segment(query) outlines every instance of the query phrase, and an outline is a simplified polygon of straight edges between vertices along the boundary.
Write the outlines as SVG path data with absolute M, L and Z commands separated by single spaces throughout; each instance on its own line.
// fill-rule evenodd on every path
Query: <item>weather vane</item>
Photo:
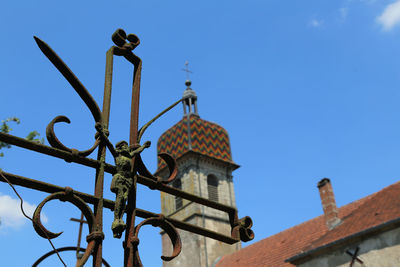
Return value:
M 95 186 L 94 195 L 74 190 L 69 187 L 63 187 L 1 171 L 0 181 L 50 193 L 36 208 L 32 220 L 35 231 L 42 237 L 50 240 L 63 234 L 50 232 L 42 225 L 40 217 L 41 210 L 47 202 L 57 199 L 64 202 L 69 202 L 81 210 L 83 217 L 79 221 L 81 228 L 84 223 L 88 224 L 89 233 L 86 238 L 87 242 L 86 248 L 74 247 L 79 255 L 76 266 L 83 266 L 91 255 L 93 259 L 93 266 L 98 267 L 103 263 L 107 266 L 102 257 L 102 244 L 105 237 L 109 238 L 109 230 L 115 238 L 120 238 L 125 233 L 123 244 L 124 252 L 124 267 L 142 266 L 138 250 L 139 240 L 138 235 L 142 226 L 149 225 L 160 228 L 167 233 L 173 245 L 172 255 L 160 257 L 165 261 L 169 261 L 178 256 L 182 248 L 181 240 L 176 228 L 198 234 L 229 244 L 233 244 L 240 241 L 248 241 L 254 238 L 254 234 L 251 229 L 252 223 L 250 217 L 238 218 L 238 214 L 235 208 L 185 192 L 168 185 L 173 182 L 177 175 L 177 167 L 175 159 L 167 153 L 162 153 L 158 155 L 166 164 L 170 172 L 169 177 L 164 179 L 149 172 L 141 158 L 141 153 L 152 144 L 148 140 L 141 145 L 141 138 L 148 127 L 158 118 L 182 101 L 178 100 L 140 128 L 138 126 L 139 112 L 140 83 L 142 63 L 141 59 L 132 52 L 140 43 L 139 38 L 133 34 L 126 35 L 124 30 L 118 28 L 112 36 L 113 46 L 106 52 L 106 67 L 103 106 L 102 110 L 84 86 L 69 68 L 53 50 L 44 42 L 38 38 L 34 37 L 37 44 L 43 53 L 71 85 L 89 109 L 94 120 L 93 125 L 96 131 L 94 144 L 86 150 L 79 150 L 65 146 L 57 137 L 54 130 L 54 125 L 61 122 L 70 123 L 69 119 L 65 116 L 57 116 L 47 125 L 46 134 L 50 146 L 40 144 L 0 132 L 0 141 L 45 154 L 96 169 L 94 181 Z M 148 211 L 137 208 L 136 203 L 137 183 L 143 184 L 151 189 L 156 189 L 178 197 L 228 213 L 231 228 L 231 235 L 226 235 L 204 228 Z M 111 134 L 108 129 L 111 104 L 111 94 L 114 56 L 123 57 L 135 66 L 133 72 L 132 99 L 130 121 L 129 141 L 120 141 L 114 146 L 110 140 Z M 110 190 L 115 193 L 115 201 L 103 198 L 104 175 L 105 171 L 113 175 Z M 108 229 L 103 233 L 103 208 L 114 210 L 114 220 L 112 224 L 112 229 Z M 110 151 L 114 159 L 115 166 L 105 162 L 106 150 Z M 55 253 L 61 258 L 58 253 L 65 250 L 55 249 L 41 257 L 40 262 Z M 97 149 L 97 159 L 87 158 Z M 136 216 L 145 219 L 136 226 L 135 222 Z M 188 62 L 185 62 L 186 71 L 189 76 Z M 93 204 L 92 210 L 87 204 Z M 123 216 L 126 212 L 126 218 L 123 222 Z

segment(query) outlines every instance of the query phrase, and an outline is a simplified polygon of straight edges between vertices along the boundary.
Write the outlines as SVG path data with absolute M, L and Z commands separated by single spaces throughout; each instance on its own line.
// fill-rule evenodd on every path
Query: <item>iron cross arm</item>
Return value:
M 34 229 L 40 236 L 50 239 L 58 237 L 62 233 L 54 233 L 46 229 L 40 221 L 40 211 L 46 203 L 53 200 L 70 202 L 82 211 L 89 229 L 87 240 L 88 244 L 82 255 L 77 261 L 77 266 L 83 266 L 91 255 L 93 258 L 93 266 L 99 267 L 102 263 L 102 243 L 105 236 L 103 232 L 103 208 L 114 211 L 114 220 L 112 228 L 115 237 L 120 238 L 125 231 L 124 252 L 124 267 L 142 266 L 138 250 L 139 241 L 138 236 L 141 226 L 150 225 L 160 228 L 167 233 L 173 245 L 173 253 L 169 256 L 161 256 L 163 260 L 168 261 L 178 256 L 182 248 L 181 240 L 176 228 L 212 238 L 228 244 L 233 244 L 240 241 L 248 241 L 254 238 L 251 217 L 238 218 L 238 213 L 236 209 L 177 189 L 168 185 L 177 177 L 177 165 L 175 159 L 165 152 L 158 155 L 165 162 L 170 174 L 166 179 L 153 175 L 146 167 L 140 155 L 150 145 L 150 141 L 140 144 L 143 134 L 152 123 L 183 100 L 181 98 L 156 116 L 138 130 L 140 83 L 142 60 L 132 52 L 140 43 L 139 37 L 132 34 L 127 35 L 122 29 L 118 29 L 112 36 L 114 44 L 106 53 L 106 67 L 103 106 L 102 111 L 89 92 L 74 74 L 55 52 L 44 42 L 38 38 L 34 37 L 37 44 L 43 53 L 65 78 L 75 90 L 86 105 L 93 116 L 95 132 L 95 141 L 91 147 L 82 151 L 66 146 L 58 139 L 54 130 L 54 125 L 61 122 L 70 123 L 70 119 L 65 116 L 57 116 L 48 125 L 46 129 L 46 136 L 50 146 L 33 142 L 8 134 L 0 133 L 0 141 L 13 145 L 96 169 L 94 195 L 73 190 L 72 188 L 59 186 L 1 171 L 0 181 L 45 192 L 50 194 L 38 206 L 34 213 L 33 220 Z M 168 193 L 227 213 L 229 217 L 231 228 L 231 236 L 229 236 L 158 214 L 136 208 L 136 183 L 142 184 L 152 189 Z M 108 129 L 111 99 L 114 56 L 121 56 L 134 65 L 134 75 L 132 89 L 131 119 L 130 123 L 129 142 L 121 141 L 114 146 L 109 139 L 110 133 Z M 117 195 L 114 201 L 103 198 L 104 172 L 112 174 L 111 191 Z M 107 148 L 112 153 L 115 165 L 105 162 Z M 97 159 L 87 158 L 98 148 Z M 145 219 L 135 226 L 135 216 Z M 127 214 L 126 224 L 122 219 L 123 214 Z M 93 209 L 87 205 L 92 203 Z
M 211 230 L 194 225 L 171 218 L 166 217 L 165 220 L 167 220 L 177 228 L 183 230 L 211 238 L 229 244 L 233 244 L 241 240 L 246 241 L 251 240 L 254 236 L 251 230 L 251 220 L 247 217 L 240 220 L 237 216 L 237 211 L 235 208 L 218 203 L 210 201 L 169 186 L 160 184 L 152 180 L 142 176 L 138 176 L 138 182 L 149 187 L 150 188 L 159 190 L 170 194 L 175 195 L 194 202 L 200 204 L 226 212 L 229 216 L 232 229 L 241 224 L 242 222 L 242 230 L 234 229 L 231 236 L 224 235 Z M 12 184 L 52 194 L 53 193 L 62 192 L 66 190 L 65 187 L 62 187 L 48 183 L 5 172 L 3 174 Z M 80 198 L 85 202 L 91 204 L 97 203 L 99 199 L 92 195 L 74 190 L 73 194 Z M 137 208 L 136 214 L 138 217 L 146 219 L 159 216 L 158 214 Z M 104 199 L 104 208 L 111 210 L 114 210 L 115 201 Z M 5 182 L 5 180 L 0 177 L 0 182 Z M 241 236 L 240 231 L 244 232 Z

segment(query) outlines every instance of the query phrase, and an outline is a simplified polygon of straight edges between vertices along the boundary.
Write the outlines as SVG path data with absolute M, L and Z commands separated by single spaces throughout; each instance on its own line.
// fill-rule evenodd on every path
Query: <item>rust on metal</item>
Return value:
M 53 250 L 52 250 L 47 253 L 46 253 L 35 261 L 32 267 L 36 267 L 47 258 L 55 254 L 56 252 Z M 84 248 L 74 247 L 70 246 L 72 247 L 62 247 L 57 249 L 58 252 L 69 251 L 75 251 L 84 252 L 85 250 Z M 106 267 L 110 267 L 110 264 L 104 259 L 102 259 L 102 264 Z
M 80 219 L 72 218 L 70 218 L 71 221 L 78 222 L 79 224 L 78 239 L 77 241 L 76 254 L 77 259 L 83 258 L 81 257 L 84 255 L 80 254 L 81 244 L 82 231 L 83 225 L 83 224 L 87 224 L 87 222 L 88 221 L 84 220 L 84 215 L 82 212 L 81 215 Z
M 169 185 L 173 182 L 177 175 L 177 162 L 171 155 L 164 153 L 157 155 L 165 162 L 170 174 L 168 178 L 164 179 L 152 174 L 145 165 L 141 157 L 141 153 L 152 144 L 148 141 L 140 143 L 144 132 L 156 120 L 182 101 L 182 98 L 171 105 L 139 129 L 139 103 L 142 60 L 132 52 L 141 42 L 135 34 L 126 34 L 124 30 L 118 28 L 112 36 L 113 46 L 106 52 L 106 65 L 103 104 L 102 110 L 81 82 L 50 46 L 38 38 L 34 37 L 37 44 L 43 53 L 70 84 L 83 101 L 91 113 L 94 120 L 94 127 L 96 131 L 94 144 L 89 148 L 81 151 L 65 145 L 58 139 L 54 130 L 54 125 L 61 122 L 70 123 L 69 118 L 62 115 L 55 117 L 46 128 L 46 136 L 50 146 L 30 141 L 8 134 L 0 133 L 0 141 L 61 159 L 96 169 L 93 194 L 76 191 L 69 187 L 62 187 L 37 180 L 5 172 L 0 177 L 0 182 L 6 182 L 51 194 L 37 206 L 32 220 L 35 231 L 43 238 L 51 239 L 56 238 L 62 234 L 49 231 L 41 224 L 40 215 L 42 209 L 49 201 L 56 200 L 71 203 L 83 213 L 80 221 L 80 233 L 84 221 L 88 224 L 89 233 L 86 238 L 87 244 L 86 248 L 80 248 L 80 238 L 77 247 L 64 247 L 45 254 L 36 261 L 33 267 L 55 253 L 71 250 L 75 250 L 78 256 L 76 266 L 83 266 L 91 255 L 93 259 L 93 266 L 98 267 L 102 265 L 109 266 L 102 256 L 102 243 L 105 236 L 103 232 L 103 212 L 104 208 L 114 211 L 114 221 L 111 229 L 115 238 L 120 238 L 125 233 L 123 245 L 124 249 L 124 267 L 137 267 L 142 266 L 138 250 L 139 240 L 138 235 L 142 226 L 147 225 L 160 228 L 167 233 L 173 245 L 172 255 L 160 257 L 166 262 L 178 256 L 182 248 L 182 244 L 177 229 L 184 230 L 220 241 L 229 244 L 233 244 L 240 241 L 248 241 L 254 239 L 251 217 L 238 218 L 238 213 L 235 208 L 194 195 L 175 188 Z M 231 236 L 226 235 L 204 228 L 148 211 L 137 208 L 136 204 L 137 182 L 153 190 L 158 190 L 209 207 L 228 213 L 231 228 Z M 110 115 L 114 56 L 119 56 L 124 58 L 133 65 L 133 76 L 129 141 L 120 141 L 114 146 L 109 139 L 110 132 L 108 128 Z M 113 178 L 110 190 L 115 193 L 115 201 L 103 198 L 105 172 L 112 174 Z M 105 160 L 108 149 L 114 158 L 115 165 L 107 164 Z M 97 159 L 88 158 L 97 148 Z M 145 219 L 136 226 L 135 217 Z M 127 221 L 123 221 L 123 214 L 127 215 Z M 93 204 L 92 210 L 87 204 Z

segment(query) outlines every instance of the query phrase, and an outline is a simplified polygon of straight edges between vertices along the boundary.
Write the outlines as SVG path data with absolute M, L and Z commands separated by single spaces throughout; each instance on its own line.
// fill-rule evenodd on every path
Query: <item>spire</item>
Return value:
M 190 80 L 186 80 L 185 84 L 187 87 L 183 94 L 183 103 L 184 115 L 197 115 L 198 117 L 197 102 L 197 97 L 195 91 L 190 88 L 191 82 Z
M 197 96 L 194 90 L 190 88 L 191 84 L 191 82 L 189 79 L 189 73 L 193 73 L 188 69 L 188 61 L 186 61 L 185 64 L 185 69 L 181 69 L 187 73 L 187 79 L 185 83 L 187 87 L 183 94 L 183 106 L 184 114 L 185 116 L 196 115 L 198 116 L 197 101 Z

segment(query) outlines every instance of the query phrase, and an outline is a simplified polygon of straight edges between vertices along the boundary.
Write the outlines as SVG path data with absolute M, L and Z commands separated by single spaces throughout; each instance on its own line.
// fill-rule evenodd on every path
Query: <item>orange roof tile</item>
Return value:
M 226 255 L 217 263 L 216 267 L 228 267 L 243 266 L 254 267 L 295 266 L 285 260 L 298 254 L 308 251 L 362 231 L 400 217 L 400 181 L 394 184 L 385 188 L 378 192 L 339 208 L 339 217 L 343 222 L 335 228 L 329 231 L 326 225 L 324 216 L 322 215 L 257 242 L 230 255 Z

